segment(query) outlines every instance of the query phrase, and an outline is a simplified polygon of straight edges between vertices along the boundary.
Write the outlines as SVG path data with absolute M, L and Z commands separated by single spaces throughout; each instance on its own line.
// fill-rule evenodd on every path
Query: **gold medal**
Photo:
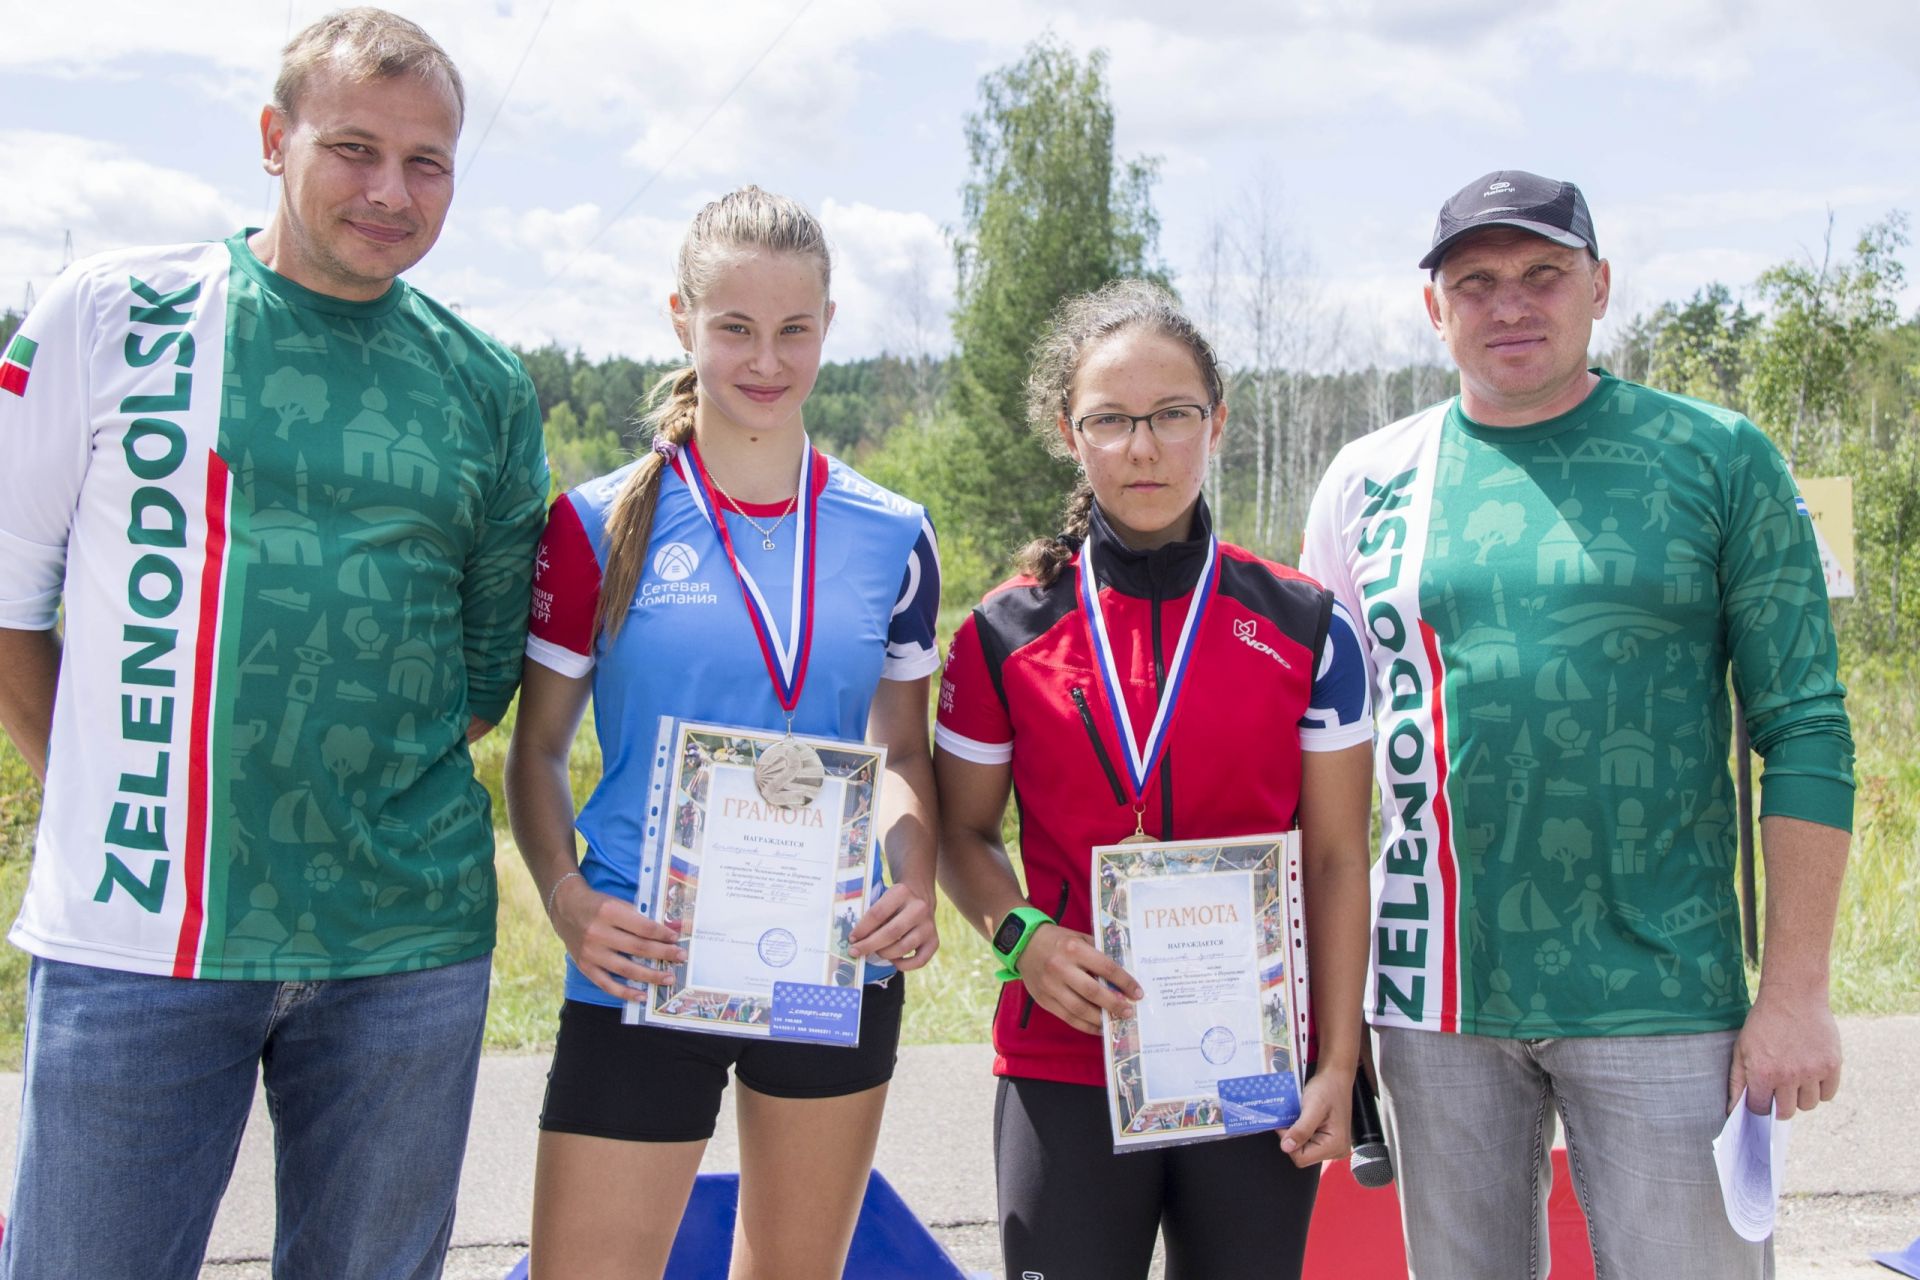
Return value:
M 824 764 L 817 750 L 793 737 L 788 737 L 762 750 L 754 764 L 754 780 L 759 793 L 768 803 L 781 808 L 802 808 L 811 803 L 823 787 L 825 776 Z
M 1134 814 L 1136 821 L 1136 831 L 1117 842 L 1121 844 L 1151 844 L 1156 843 L 1155 839 L 1144 831 L 1144 805 L 1135 805 Z

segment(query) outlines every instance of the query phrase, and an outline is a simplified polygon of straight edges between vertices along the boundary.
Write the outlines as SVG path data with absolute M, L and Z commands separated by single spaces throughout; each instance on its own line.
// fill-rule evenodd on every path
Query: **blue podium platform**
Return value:
M 1878 1252 L 1872 1255 L 1874 1260 L 1883 1266 L 1902 1275 L 1920 1280 L 1920 1238 L 1916 1238 L 1905 1250 L 1896 1252 Z
M 845 1280 L 971 1280 L 970 1274 L 961 1270 L 878 1170 L 871 1173 L 844 1271 Z M 663 1280 L 727 1280 L 739 1194 L 739 1176 L 730 1172 L 698 1175 Z M 528 1280 L 528 1262 L 523 1258 L 504 1280 Z

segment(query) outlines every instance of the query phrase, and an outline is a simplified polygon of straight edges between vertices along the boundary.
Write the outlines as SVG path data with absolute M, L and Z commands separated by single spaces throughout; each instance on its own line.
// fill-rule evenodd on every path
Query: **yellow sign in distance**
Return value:
M 1813 523 L 1829 598 L 1849 598 L 1855 595 L 1855 543 L 1853 509 L 1853 479 L 1849 476 L 1795 478 Z

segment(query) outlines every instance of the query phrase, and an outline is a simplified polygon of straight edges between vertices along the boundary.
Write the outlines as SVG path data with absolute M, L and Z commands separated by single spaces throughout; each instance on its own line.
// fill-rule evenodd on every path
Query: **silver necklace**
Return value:
M 741 504 L 728 493 L 710 470 L 707 477 L 736 512 L 761 534 L 763 550 L 770 551 L 777 550 L 773 535 L 796 509 L 799 495 L 797 491 L 789 501 L 786 508 L 771 525 L 763 525 L 744 510 Z

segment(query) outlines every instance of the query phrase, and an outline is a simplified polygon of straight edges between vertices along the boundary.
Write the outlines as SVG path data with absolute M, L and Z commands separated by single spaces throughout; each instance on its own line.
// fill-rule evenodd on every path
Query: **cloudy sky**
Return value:
M 1616 274 L 1616 319 L 1719 279 L 1743 288 L 1770 262 L 1818 252 L 1831 210 L 1840 247 L 1894 208 L 1920 213 L 1920 12 L 1913 0 L 1539 0 L 1528 7 L 1482 0 L 755 0 L 403 0 L 398 6 L 446 44 L 469 81 L 460 192 L 441 242 L 411 278 L 506 339 L 657 356 L 673 348 L 663 314 L 673 248 L 694 207 L 745 180 L 798 196 L 821 214 L 836 244 L 839 310 L 830 357 L 944 345 L 953 274 L 945 230 L 958 222 L 967 160 L 962 129 L 980 78 L 1048 29 L 1079 49 L 1109 49 L 1121 154 L 1159 156 L 1162 252 L 1191 296 L 1216 223 L 1242 234 L 1262 221 L 1284 246 L 1301 295 L 1318 300 L 1328 362 L 1425 351 L 1415 269 L 1442 198 L 1485 170 L 1519 166 L 1581 182 Z M 276 193 L 259 168 L 258 115 L 287 35 L 333 6 L 311 0 L 242 3 L 79 0 L 13 8 L 0 49 L 0 138 L 9 177 L 0 206 L 0 307 L 14 307 L 58 272 L 68 232 L 78 255 L 132 243 L 215 237 L 260 222 Z M 1906 307 L 1920 307 L 1920 252 L 1910 251 Z

